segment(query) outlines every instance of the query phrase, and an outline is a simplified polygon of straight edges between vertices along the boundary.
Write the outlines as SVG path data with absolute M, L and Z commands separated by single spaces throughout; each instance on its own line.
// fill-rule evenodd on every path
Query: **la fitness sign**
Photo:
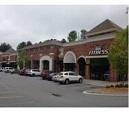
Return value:
M 95 47 L 97 48 L 93 51 L 91 51 L 90 50 L 89 55 L 107 55 L 108 54 L 108 50 L 104 50 L 99 46 L 100 47 Z

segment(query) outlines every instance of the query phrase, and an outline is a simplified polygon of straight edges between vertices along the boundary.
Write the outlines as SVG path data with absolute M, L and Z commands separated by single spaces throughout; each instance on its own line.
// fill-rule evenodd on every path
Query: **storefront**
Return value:
M 74 71 L 81 75 L 82 76 L 87 79 L 100 80 L 117 81 L 118 79 L 118 75 L 116 71 L 112 69 L 112 67 L 109 62 L 108 57 L 108 55 L 109 49 L 115 38 L 116 31 L 117 33 L 123 29 L 119 27 L 119 26 L 107 19 L 103 22 L 98 25 L 88 32 L 86 34 L 86 39 L 81 40 L 73 42 L 66 43 L 62 43 L 54 39 L 43 42 L 44 43 L 35 44 L 25 48 L 27 56 L 31 59 L 31 65 L 34 64 L 33 66 L 39 67 L 40 71 L 46 70 L 57 71 L 55 72 L 68 71 Z

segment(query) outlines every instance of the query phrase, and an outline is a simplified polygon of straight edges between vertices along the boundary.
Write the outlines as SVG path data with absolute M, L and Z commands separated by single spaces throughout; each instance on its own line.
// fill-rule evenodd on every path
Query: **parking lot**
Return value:
M 94 88 L 99 87 L 101 87 L 100 86 L 89 84 L 85 82 L 81 83 L 73 83 L 68 85 L 60 84 L 56 82 L 44 80 L 43 81 L 41 77 L 33 77 L 23 76 L 16 74 L 12 74 L 8 73 L 0 72 L 0 106 L 3 107 L 127 107 L 128 105 L 128 97 L 126 96 L 112 96 L 92 95 L 87 95 L 82 93 L 83 91 Z

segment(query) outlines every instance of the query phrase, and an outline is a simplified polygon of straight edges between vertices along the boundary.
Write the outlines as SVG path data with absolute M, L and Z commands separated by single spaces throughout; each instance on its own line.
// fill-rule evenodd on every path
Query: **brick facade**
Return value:
M 87 38 L 82 40 L 77 41 L 68 43 L 64 43 L 64 44 L 55 40 L 49 40 L 42 43 L 35 44 L 24 48 L 26 52 L 27 58 L 31 61 L 30 68 L 39 68 L 41 72 L 42 71 L 46 69 L 46 65 L 48 65 L 48 69 L 54 71 L 58 72 L 62 71 L 71 70 L 76 72 L 81 75 L 86 79 L 96 79 L 105 80 L 104 72 L 109 71 L 109 81 L 117 81 L 117 73 L 114 69 L 113 71 L 110 62 L 109 63 L 107 54 L 109 49 L 115 38 L 115 34 L 121 30 L 123 30 L 121 28 L 109 20 L 106 20 L 100 24 L 94 28 L 86 34 Z M 7 58 L 0 55 L 0 62 L 7 61 L 9 56 L 10 59 L 8 60 L 13 61 L 17 61 L 17 55 L 13 55 L 7 56 Z M 48 61 L 48 64 L 45 64 L 46 61 Z

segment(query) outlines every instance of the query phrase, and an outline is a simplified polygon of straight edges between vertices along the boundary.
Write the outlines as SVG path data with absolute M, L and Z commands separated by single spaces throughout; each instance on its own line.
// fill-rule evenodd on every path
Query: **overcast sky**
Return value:
M 38 43 L 39 41 L 43 41 L 47 39 L 51 39 L 51 38 L 60 40 L 63 38 L 67 39 L 68 33 L 72 31 L 72 30 L 76 30 L 79 33 L 81 29 L 84 29 L 88 31 L 92 29 L 94 27 L 99 24 L 103 21 L 107 19 L 109 19 L 114 22 L 118 25 L 123 28 L 126 28 L 128 20 L 127 15 L 128 14 L 125 14 L 127 6 L 125 5 L 109 5 L 111 6 L 103 5 L 83 5 L 73 6 L 67 5 L 69 6 L 61 5 L 44 5 L 40 6 L 32 5 L 27 6 L 17 5 L 14 6 L 0 5 L 0 44 L 4 42 L 8 43 L 15 49 L 20 42 L 25 41 L 31 41 L 34 45 L 34 43 Z

